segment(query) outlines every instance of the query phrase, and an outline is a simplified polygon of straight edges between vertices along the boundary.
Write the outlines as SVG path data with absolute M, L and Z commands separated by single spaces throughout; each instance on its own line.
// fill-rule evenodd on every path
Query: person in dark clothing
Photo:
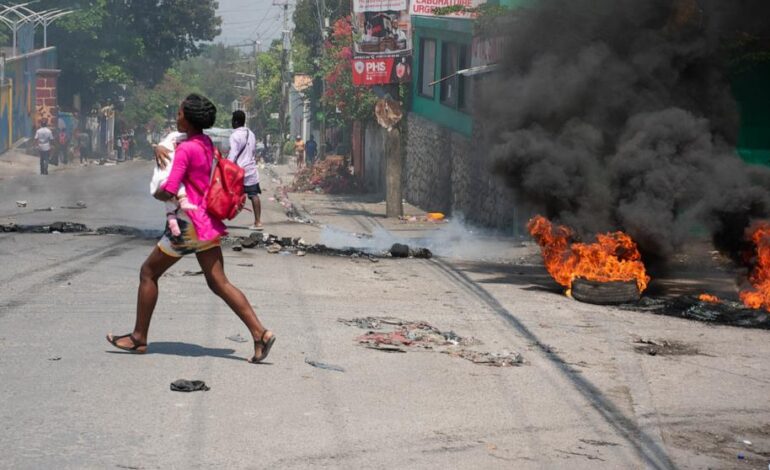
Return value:
M 311 135 L 309 139 L 306 143 L 305 150 L 306 161 L 308 166 L 312 166 L 316 158 L 317 154 L 318 146 L 317 148 L 317 143 L 312 135 Z

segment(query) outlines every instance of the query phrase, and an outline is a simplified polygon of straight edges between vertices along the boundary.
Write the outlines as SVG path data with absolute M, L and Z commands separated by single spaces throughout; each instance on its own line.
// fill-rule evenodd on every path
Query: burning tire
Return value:
M 582 302 L 603 305 L 630 303 L 638 301 L 640 297 L 640 293 L 635 281 L 621 281 L 603 282 L 591 281 L 581 278 L 573 280 L 571 294 L 574 299 Z

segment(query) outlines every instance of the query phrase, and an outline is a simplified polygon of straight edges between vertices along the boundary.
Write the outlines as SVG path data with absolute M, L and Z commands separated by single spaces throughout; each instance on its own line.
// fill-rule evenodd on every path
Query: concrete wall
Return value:
M 516 203 L 516 196 L 502 181 L 490 172 L 491 163 L 478 138 L 474 137 L 469 138 L 438 125 L 414 113 L 410 113 L 407 120 L 404 194 L 409 202 L 427 211 L 438 211 L 456 216 L 462 214 L 468 221 L 479 225 L 501 229 L 514 234 L 521 234 L 526 231 L 524 225 L 531 214 L 531 209 Z

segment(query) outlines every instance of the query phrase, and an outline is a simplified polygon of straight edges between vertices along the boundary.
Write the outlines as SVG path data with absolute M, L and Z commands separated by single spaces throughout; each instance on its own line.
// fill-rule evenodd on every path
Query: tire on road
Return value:
M 623 281 L 601 282 L 594 281 L 578 278 L 573 281 L 571 294 L 573 298 L 579 301 L 592 304 L 607 305 L 637 302 L 641 296 L 637 286 L 636 281 Z

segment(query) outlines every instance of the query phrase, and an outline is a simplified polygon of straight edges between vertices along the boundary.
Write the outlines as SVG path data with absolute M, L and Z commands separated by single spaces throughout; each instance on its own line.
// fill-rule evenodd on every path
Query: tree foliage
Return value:
M 332 33 L 324 45 L 325 51 L 321 64 L 321 72 L 326 82 L 326 88 L 322 99 L 328 110 L 339 110 L 343 120 L 367 120 L 373 118 L 373 111 L 376 97 L 369 87 L 354 86 L 352 75 L 352 27 L 350 17 L 346 16 L 337 20 L 334 24 Z
M 230 105 L 238 96 L 234 87 L 234 67 L 240 56 L 237 49 L 217 44 L 203 46 L 200 55 L 177 63 L 166 72 L 162 80 L 154 87 L 145 86 L 140 84 L 129 88 L 129 93 L 122 116 L 126 126 L 130 128 L 147 127 L 151 130 L 163 127 L 168 120 L 175 117 L 178 105 L 184 97 L 193 92 L 200 93 L 208 97 L 218 108 L 217 126 L 229 126 L 230 116 Z
M 42 0 L 33 4 L 36 10 L 55 8 L 72 8 L 74 13 L 58 20 L 49 29 L 49 43 L 57 47 L 60 67 L 62 71 L 59 94 L 64 101 L 79 93 L 86 110 L 96 103 L 117 102 L 124 93 L 124 86 L 134 84 L 150 88 L 160 81 L 175 61 L 185 59 L 199 52 L 199 41 L 211 41 L 219 34 L 221 21 L 216 15 L 218 4 L 215 0 Z

